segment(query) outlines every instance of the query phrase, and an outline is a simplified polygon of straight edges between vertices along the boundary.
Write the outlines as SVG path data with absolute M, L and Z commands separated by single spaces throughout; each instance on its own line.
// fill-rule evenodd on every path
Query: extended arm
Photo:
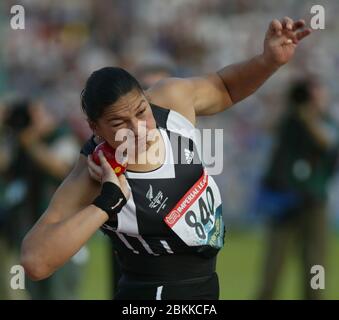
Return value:
M 285 17 L 282 21 L 274 20 L 271 22 L 265 37 L 263 53 L 255 57 L 244 62 L 227 66 L 216 72 L 205 76 L 182 79 L 172 78 L 166 79 L 160 82 L 148 91 L 149 96 L 154 103 L 166 106 L 180 112 L 194 123 L 196 115 L 211 115 L 222 111 L 252 94 L 276 71 L 293 57 L 296 48 L 299 42 L 311 33 L 310 29 L 300 30 L 305 27 L 305 22 L 301 20 L 295 22 L 289 18 Z

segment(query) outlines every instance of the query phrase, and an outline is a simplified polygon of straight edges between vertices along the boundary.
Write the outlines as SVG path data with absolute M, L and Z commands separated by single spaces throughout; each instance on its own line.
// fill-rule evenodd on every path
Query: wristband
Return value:
M 98 207 L 107 213 L 109 217 L 109 219 L 114 221 L 117 219 L 117 215 L 121 210 L 122 208 L 127 202 L 126 198 L 119 187 L 115 183 L 111 182 L 103 182 L 102 189 L 100 195 L 94 200 L 92 204 Z

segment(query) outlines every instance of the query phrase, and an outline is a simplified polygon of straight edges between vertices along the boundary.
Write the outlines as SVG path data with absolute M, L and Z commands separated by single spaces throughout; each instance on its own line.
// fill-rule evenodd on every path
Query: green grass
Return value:
M 84 300 L 91 299 L 97 299 L 101 300 L 106 299 L 111 299 L 110 294 L 111 275 L 109 270 L 110 266 L 109 252 L 110 248 L 108 241 L 108 239 L 98 232 L 93 238 L 89 241 L 88 246 L 90 254 L 90 260 L 85 269 L 83 279 L 84 279 L 79 288 L 79 298 Z
M 221 299 L 255 299 L 257 296 L 257 292 L 261 279 L 261 272 L 262 260 L 265 248 L 265 238 L 261 232 L 250 232 L 231 232 L 228 236 L 224 249 L 220 253 L 218 261 L 217 270 L 219 275 Z M 299 258 L 293 248 L 290 248 L 290 253 L 285 264 L 279 283 L 276 294 L 276 299 L 302 299 L 301 282 L 301 271 Z M 339 299 L 339 236 L 331 233 L 329 247 L 328 264 L 325 271 L 325 283 L 326 285 L 324 295 L 325 299 Z
M 227 234 L 225 246 L 219 255 L 217 269 L 220 281 L 220 299 L 255 299 L 258 285 L 260 284 L 261 266 L 265 245 L 263 233 L 259 231 L 246 231 L 241 232 L 235 230 Z M 90 241 L 89 246 L 91 257 L 90 263 L 86 267 L 84 274 L 84 279 L 79 289 L 79 299 L 110 299 L 109 248 L 106 238 L 97 235 Z M 279 283 L 276 299 L 302 299 L 301 291 L 299 286 L 301 276 L 298 258 L 292 249 Z M 331 234 L 329 247 L 328 264 L 326 268 L 326 288 L 323 296 L 328 299 L 339 299 L 339 235 Z

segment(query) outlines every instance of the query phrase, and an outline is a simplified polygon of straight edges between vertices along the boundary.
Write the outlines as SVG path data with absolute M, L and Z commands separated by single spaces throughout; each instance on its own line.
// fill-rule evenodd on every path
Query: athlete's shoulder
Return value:
M 180 114 L 190 121 L 194 126 L 195 124 L 194 97 L 193 93 L 194 88 L 192 84 L 188 79 L 176 78 L 166 78 L 158 82 L 146 91 L 146 96 L 150 102 L 154 104 L 174 111 Z

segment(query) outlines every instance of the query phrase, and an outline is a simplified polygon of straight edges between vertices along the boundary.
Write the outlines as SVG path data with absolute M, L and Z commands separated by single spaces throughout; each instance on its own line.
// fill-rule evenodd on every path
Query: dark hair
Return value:
M 136 89 L 142 92 L 142 88 L 136 79 L 124 69 L 116 67 L 105 67 L 93 72 L 87 80 L 85 87 L 81 93 L 81 103 L 82 109 L 86 114 L 90 120 L 95 121 L 101 116 L 106 108 L 116 102 L 122 96 L 128 93 L 134 89 Z

